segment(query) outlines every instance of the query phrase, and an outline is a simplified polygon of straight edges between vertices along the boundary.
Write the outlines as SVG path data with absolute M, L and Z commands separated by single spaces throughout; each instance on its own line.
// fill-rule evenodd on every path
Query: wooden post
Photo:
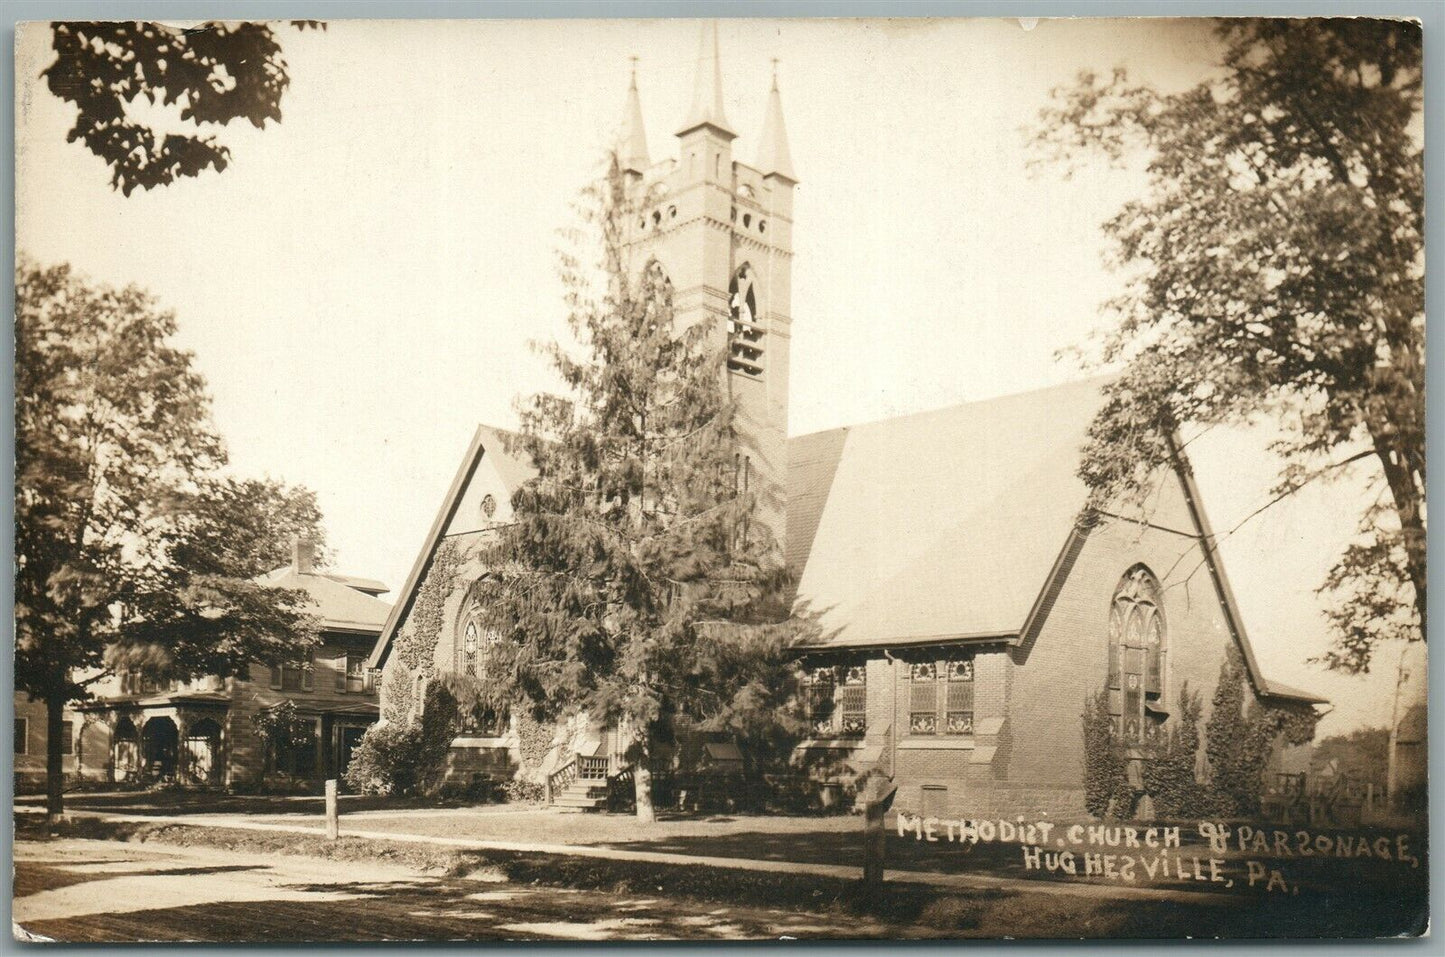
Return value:
M 884 827 L 884 817 L 896 793 L 897 787 L 880 774 L 871 778 L 865 788 L 865 818 L 863 882 L 866 889 L 877 889 L 883 884 L 886 848 L 886 831 Z
M 339 827 L 338 816 L 337 779 L 328 779 L 325 783 L 325 806 L 327 839 L 334 840 L 338 838 Z

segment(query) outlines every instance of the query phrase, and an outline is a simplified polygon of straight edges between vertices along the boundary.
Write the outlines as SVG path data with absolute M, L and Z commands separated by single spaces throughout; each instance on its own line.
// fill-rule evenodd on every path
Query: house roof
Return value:
M 529 461 L 508 451 L 506 439 L 513 434 L 503 429 L 479 424 L 395 603 L 381 628 L 369 660 L 370 668 L 381 668 L 388 657 L 395 633 L 405 619 L 427 570 L 472 478 L 483 459 L 488 458 L 507 490 L 513 491 L 538 474 Z
M 334 575 L 320 571 L 299 572 L 294 565 L 288 565 L 262 576 L 258 581 L 263 585 L 306 591 L 316 605 L 311 611 L 320 618 L 322 630 L 378 633 L 391 610 L 391 604 L 374 597 L 369 586 L 376 584 L 364 579 L 358 579 L 365 587 L 346 583 L 348 576 Z
M 1401 718 L 1397 727 L 1396 738 L 1398 743 L 1420 743 L 1426 740 L 1428 725 L 1427 710 L 1425 704 L 1413 704 L 1407 708 Z

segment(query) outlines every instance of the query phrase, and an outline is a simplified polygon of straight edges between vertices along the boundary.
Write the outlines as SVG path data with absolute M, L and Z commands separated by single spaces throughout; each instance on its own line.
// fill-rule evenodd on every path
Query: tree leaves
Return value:
M 253 578 L 285 562 L 285 550 L 296 536 L 320 538 L 320 517 L 312 493 L 268 480 L 242 480 L 220 474 L 226 452 L 209 419 L 209 397 L 189 353 L 170 345 L 176 320 L 136 286 L 119 290 L 86 284 L 65 266 L 41 267 L 22 261 L 17 273 L 16 364 L 16 684 L 40 698 L 66 701 L 88 694 L 82 671 L 122 667 L 173 678 L 243 673 L 249 662 L 290 660 L 316 636 L 305 593 L 262 587 Z
M 199 129 L 244 119 L 257 128 L 281 119 L 280 100 L 289 83 L 286 62 L 270 25 L 256 22 L 213 22 L 185 30 L 155 22 L 55 22 L 52 27 L 56 61 L 43 72 L 52 94 L 78 106 L 78 114 L 67 141 L 79 141 L 113 168 L 112 185 L 128 197 L 137 186 L 148 190 L 212 168 L 223 172 L 230 160 L 230 149 Z M 132 118 L 126 107 L 143 97 L 150 104 L 178 107 L 179 120 L 198 128 L 194 134 L 162 133 Z M 316 21 L 294 21 L 298 29 L 325 27 Z
M 1146 499 L 1152 476 L 1171 462 L 1165 435 L 1183 426 L 1247 421 L 1262 413 L 1290 429 L 1276 449 L 1287 461 L 1278 492 L 1341 473 L 1338 463 L 1371 449 L 1380 465 L 1400 535 L 1388 561 L 1364 558 L 1375 551 L 1347 552 L 1324 589 L 1336 597 L 1341 641 L 1355 644 L 1328 659 L 1337 667 L 1366 670 L 1371 645 L 1386 631 L 1363 615 L 1409 620 L 1392 602 L 1412 602 L 1416 623 L 1424 618 L 1424 349 L 1420 30 L 1406 21 L 1354 19 L 1231 20 L 1218 23 L 1224 51 L 1219 74 L 1189 90 L 1169 95 L 1130 82 L 1122 69 L 1105 79 L 1085 73 L 1043 112 L 1036 140 L 1043 162 L 1079 163 L 1089 156 L 1145 162 L 1149 190 L 1104 224 L 1116 265 L 1127 271 L 1126 292 L 1108 306 L 1114 321 L 1093 361 L 1120 370 L 1088 440 L 1081 471 L 1097 507 L 1116 499 Z

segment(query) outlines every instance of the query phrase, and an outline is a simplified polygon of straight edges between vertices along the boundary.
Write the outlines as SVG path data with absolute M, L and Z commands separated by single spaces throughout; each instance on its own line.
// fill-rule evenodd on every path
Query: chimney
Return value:
M 312 574 L 314 570 L 314 565 L 316 546 L 314 542 L 310 540 L 297 538 L 294 547 L 294 570 L 300 574 Z

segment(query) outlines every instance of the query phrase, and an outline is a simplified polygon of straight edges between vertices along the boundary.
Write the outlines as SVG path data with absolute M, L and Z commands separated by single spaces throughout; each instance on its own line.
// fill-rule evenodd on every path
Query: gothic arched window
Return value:
M 475 620 L 469 620 L 465 627 L 460 652 L 459 671 L 468 675 L 475 676 L 478 671 L 477 665 L 480 639 L 479 631 Z
M 1115 731 L 1125 742 L 1141 742 L 1153 736 L 1167 713 L 1163 703 L 1167 630 L 1162 608 L 1162 590 L 1156 577 L 1144 565 L 1136 565 L 1125 573 L 1111 601 L 1108 620 L 1109 638 L 1108 688 L 1111 714 Z
M 749 265 L 743 264 L 733 276 L 729 288 L 729 338 L 730 350 L 728 364 L 729 369 L 755 377 L 762 375 L 763 341 L 765 330 L 759 314 L 754 273 Z
M 498 633 L 491 629 L 482 630 L 474 613 L 466 621 L 456 649 L 456 671 L 474 677 L 483 676 L 493 646 L 501 639 Z

